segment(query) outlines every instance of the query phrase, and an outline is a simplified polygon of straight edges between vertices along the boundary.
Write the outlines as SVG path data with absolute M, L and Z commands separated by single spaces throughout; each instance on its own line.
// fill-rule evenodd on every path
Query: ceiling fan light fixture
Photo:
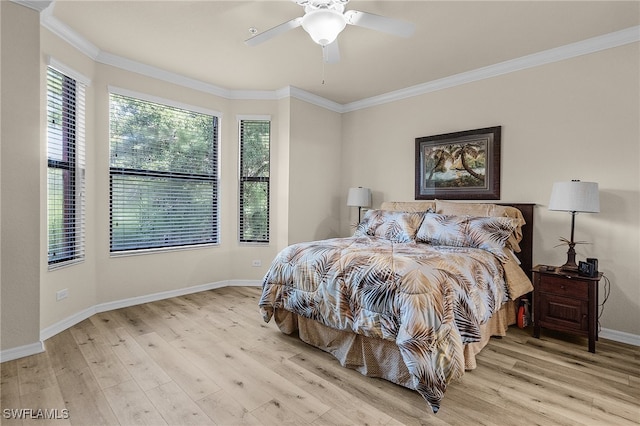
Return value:
M 346 21 L 343 14 L 338 11 L 331 9 L 322 8 L 308 12 L 304 16 L 302 22 L 303 29 L 310 35 L 314 42 L 322 46 L 325 46 L 334 42 L 339 34 L 346 27 Z

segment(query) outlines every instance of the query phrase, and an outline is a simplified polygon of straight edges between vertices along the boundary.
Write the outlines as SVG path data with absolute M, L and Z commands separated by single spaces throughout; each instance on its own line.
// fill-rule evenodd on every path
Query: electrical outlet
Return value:
M 68 289 L 65 288 L 56 292 L 56 300 L 59 301 L 64 299 L 68 297 Z
M 252 262 L 252 266 L 255 267 L 260 267 L 261 265 L 261 260 L 253 260 Z

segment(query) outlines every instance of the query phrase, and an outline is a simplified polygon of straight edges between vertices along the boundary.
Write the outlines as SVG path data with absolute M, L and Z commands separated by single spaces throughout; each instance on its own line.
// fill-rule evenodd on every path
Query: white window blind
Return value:
M 84 148 L 85 142 L 85 85 L 49 66 L 47 72 L 47 154 L 48 158 L 47 185 L 48 256 L 49 269 L 83 260 L 85 255 L 85 193 L 84 178 L 85 156 Z
M 240 135 L 239 218 L 239 238 L 241 242 L 269 243 L 269 237 L 270 146 L 270 120 L 256 120 L 242 119 L 240 123 Z
M 218 242 L 218 117 L 211 115 L 111 93 L 110 101 L 110 241 L 112 253 L 127 251 L 213 244 Z

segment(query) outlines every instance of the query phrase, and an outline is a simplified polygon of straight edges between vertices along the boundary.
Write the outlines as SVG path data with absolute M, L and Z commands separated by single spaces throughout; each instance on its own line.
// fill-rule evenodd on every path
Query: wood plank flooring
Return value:
M 379 379 L 368 378 L 340 366 L 333 357 L 280 332 L 273 323 L 264 324 L 257 309 L 259 287 L 230 287 L 198 293 L 98 314 L 45 341 L 46 352 L 1 364 L 1 425 L 276 425 L 346 425 L 357 424 L 380 425 L 640 425 L 640 348 L 601 339 L 593 355 L 586 350 L 586 339 L 544 332 L 541 339 L 532 339 L 530 330 L 510 329 L 506 338 L 492 340 L 478 357 L 478 368 L 449 386 L 438 415 L 433 415 L 418 393 Z M 27 418 L 16 419 L 14 410 L 32 409 Z

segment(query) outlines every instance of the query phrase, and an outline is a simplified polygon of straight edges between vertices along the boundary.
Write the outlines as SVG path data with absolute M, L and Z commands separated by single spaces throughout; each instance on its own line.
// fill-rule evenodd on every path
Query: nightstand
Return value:
M 533 336 L 539 339 L 541 327 L 588 337 L 588 348 L 589 352 L 595 353 L 595 342 L 598 338 L 597 321 L 598 285 L 603 273 L 598 273 L 596 277 L 588 277 L 556 268 L 549 270 L 543 265 L 537 265 L 532 269 L 534 290 L 533 301 L 533 321 L 534 327 Z

